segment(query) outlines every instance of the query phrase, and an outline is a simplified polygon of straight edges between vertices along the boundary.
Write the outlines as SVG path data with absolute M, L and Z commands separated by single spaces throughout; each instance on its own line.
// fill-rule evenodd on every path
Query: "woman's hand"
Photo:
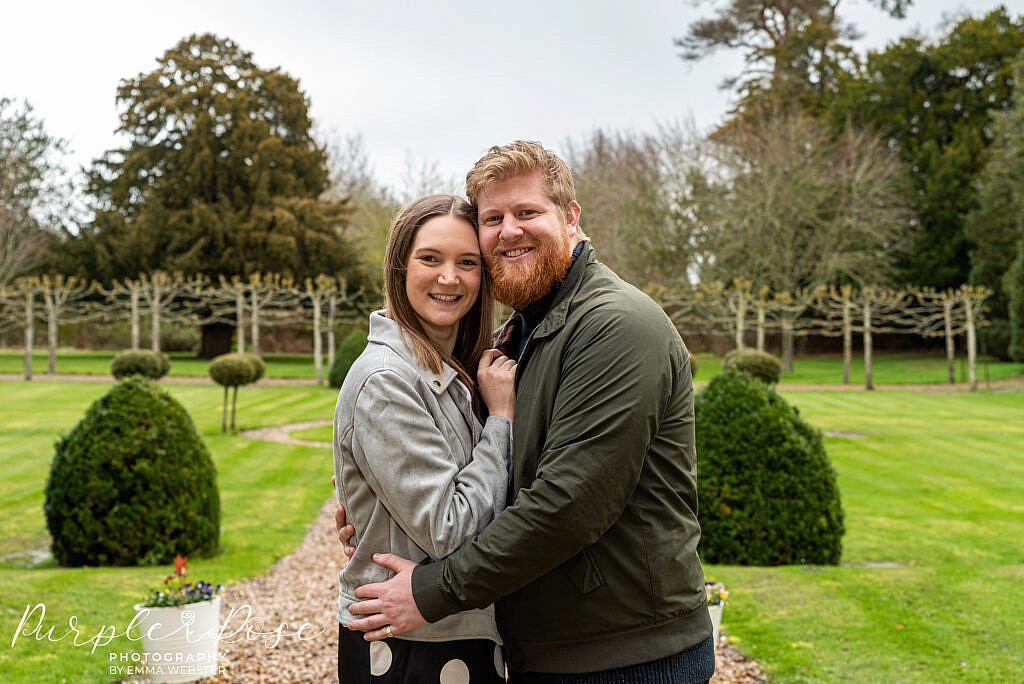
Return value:
M 504 355 L 496 349 L 488 349 L 483 352 L 479 363 L 477 377 L 480 394 L 487 406 L 490 415 L 501 416 L 511 421 L 514 415 L 515 401 L 514 382 L 517 363 Z

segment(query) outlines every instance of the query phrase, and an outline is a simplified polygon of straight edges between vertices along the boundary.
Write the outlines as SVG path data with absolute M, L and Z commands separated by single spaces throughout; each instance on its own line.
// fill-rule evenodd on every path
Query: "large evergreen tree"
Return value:
M 298 278 L 341 273 L 358 282 L 358 261 L 344 238 L 347 218 L 345 202 L 319 200 L 329 181 L 324 150 L 312 137 L 308 103 L 296 79 L 279 69 L 262 68 L 232 40 L 208 34 L 185 38 L 162 56 L 154 70 L 123 81 L 116 94 L 126 146 L 107 152 L 95 165 L 89 184 L 97 218 L 68 246 L 84 275 L 107 280 L 157 269 L 176 270 L 208 275 L 244 275 L 257 271 L 276 271 Z
M 828 109 L 835 125 L 841 128 L 849 122 L 877 130 L 893 149 L 899 150 L 912 174 L 911 200 L 921 224 L 899 267 L 902 281 L 939 288 L 956 287 L 968 280 L 970 243 L 964 232 L 964 219 L 975 203 L 973 184 L 985 161 L 992 135 L 991 122 L 994 113 L 1009 108 L 1013 83 L 1012 61 L 1024 46 L 1024 18 L 1012 19 L 1002 7 L 981 18 L 966 18 L 955 25 L 948 34 L 935 42 L 906 37 L 882 51 L 869 54 L 862 70 L 857 75 L 843 77 Z
M 1024 52 L 1015 65 L 1013 78 L 1016 84 L 1009 111 L 995 115 L 992 127 L 993 140 L 988 160 L 976 183 L 977 207 L 967 216 L 966 235 L 974 244 L 971 253 L 971 283 L 989 287 L 996 293 L 989 304 L 992 310 L 990 350 L 1016 360 L 1024 360 L 1024 88 Z

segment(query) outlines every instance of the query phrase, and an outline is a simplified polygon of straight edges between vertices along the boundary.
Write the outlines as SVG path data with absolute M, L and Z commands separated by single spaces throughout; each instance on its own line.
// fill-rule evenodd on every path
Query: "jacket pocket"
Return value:
M 564 563 L 562 567 L 575 587 L 582 593 L 590 593 L 604 584 L 604 578 L 594 558 L 590 547 L 586 547 L 578 554 Z

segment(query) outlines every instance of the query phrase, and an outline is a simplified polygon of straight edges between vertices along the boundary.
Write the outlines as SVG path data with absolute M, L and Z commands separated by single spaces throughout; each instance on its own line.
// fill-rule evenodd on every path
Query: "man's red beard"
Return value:
M 506 245 L 496 245 L 486 257 L 487 264 L 492 276 L 492 293 L 498 301 L 519 310 L 540 299 L 548 293 L 554 283 L 563 281 L 571 263 L 572 251 L 568 235 L 564 232 L 559 232 L 560 240 L 544 239 L 538 244 L 519 244 L 514 247 L 534 247 L 534 257 L 524 262 L 507 262 L 500 253 L 513 247 Z

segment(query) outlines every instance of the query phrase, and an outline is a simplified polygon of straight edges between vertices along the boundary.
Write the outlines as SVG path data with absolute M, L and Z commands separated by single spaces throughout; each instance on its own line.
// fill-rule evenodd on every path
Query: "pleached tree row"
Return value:
M 160 326 L 171 323 L 199 326 L 220 323 L 235 326 L 235 348 L 260 353 L 260 328 L 308 325 L 312 328 L 315 370 L 318 383 L 324 379 L 322 360 L 325 335 L 329 368 L 333 361 L 337 325 L 361 322 L 376 303 L 362 290 L 350 290 L 344 278 L 323 275 L 298 281 L 275 274 L 253 274 L 248 277 L 219 278 L 217 282 L 194 276 L 159 271 L 103 286 L 60 275 L 22 278 L 0 290 L 0 332 L 23 328 L 26 349 L 25 378 L 32 378 L 31 349 L 34 345 L 36 324 L 43 321 L 47 326 L 48 373 L 55 373 L 59 326 L 84 321 L 130 321 L 132 350 L 140 347 L 140 328 L 146 320 L 151 329 L 152 351 L 159 351 Z M 971 386 L 977 386 L 977 329 L 987 324 L 985 301 L 992 293 L 987 288 L 965 285 L 955 289 L 853 287 L 849 285 L 775 292 L 738 278 L 727 286 L 720 283 L 682 284 L 652 287 L 650 293 L 659 301 L 683 335 L 726 335 L 733 339 L 736 349 L 745 348 L 752 336 L 756 348 L 763 351 L 767 334 L 780 334 L 784 371 L 792 371 L 794 337 L 812 335 L 843 337 L 844 358 L 843 384 L 849 384 L 854 334 L 862 336 L 866 387 L 872 387 L 872 335 L 877 334 L 903 334 L 945 338 L 949 381 L 954 382 L 955 337 L 964 333 Z
M 48 373 L 55 373 L 59 326 L 89 321 L 99 322 L 130 321 L 132 350 L 140 347 L 140 328 L 147 320 L 151 330 L 152 351 L 160 351 L 160 325 L 172 323 L 196 326 L 225 323 L 236 327 L 236 349 L 260 353 L 260 328 L 279 326 L 312 326 L 316 380 L 322 383 L 324 376 L 322 361 L 323 339 L 327 335 L 328 367 L 333 361 L 336 325 L 364 320 L 373 304 L 362 290 L 350 290 L 344 278 L 324 275 L 298 281 L 276 274 L 253 274 L 247 277 L 220 278 L 214 281 L 197 276 L 157 271 L 132 279 L 114 280 L 109 287 L 58 274 L 22 278 L 0 288 L 0 333 L 20 328 L 24 331 L 25 351 L 25 379 L 32 378 L 32 354 L 37 323 L 43 322 L 47 325 Z
M 790 373 L 793 368 L 793 341 L 795 336 L 819 335 L 843 338 L 844 360 L 843 383 L 849 385 L 854 333 L 862 336 L 865 367 L 865 387 L 873 388 L 872 365 L 873 334 L 908 334 L 926 337 L 945 337 L 949 382 L 954 383 L 955 337 L 966 333 L 966 348 L 971 388 L 977 388 L 977 330 L 987 324 L 985 301 L 993 292 L 987 288 L 967 285 L 954 289 L 855 287 L 848 285 L 796 290 L 792 292 L 773 292 L 767 287 L 758 288 L 750 280 L 736 279 L 728 286 L 718 283 L 693 285 L 687 284 L 652 288 L 650 293 L 659 301 L 683 335 L 713 334 L 731 336 L 738 350 L 747 347 L 748 331 L 754 331 L 756 348 L 764 351 L 766 334 L 780 334 L 783 369 Z

